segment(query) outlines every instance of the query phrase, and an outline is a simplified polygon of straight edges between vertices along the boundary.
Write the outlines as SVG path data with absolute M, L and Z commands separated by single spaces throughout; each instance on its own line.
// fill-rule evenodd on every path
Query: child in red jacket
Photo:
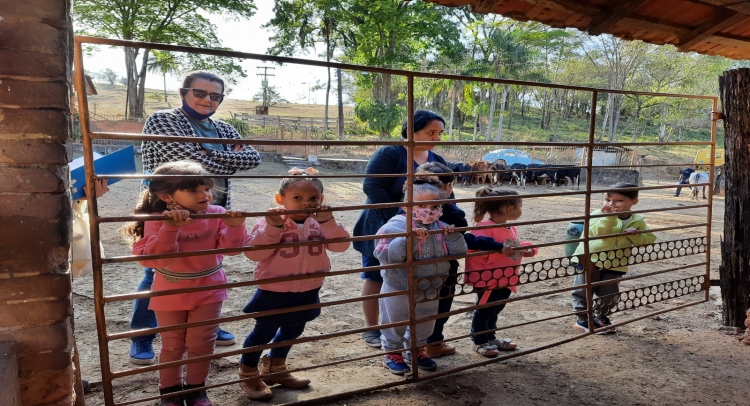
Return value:
M 474 287 L 477 293 L 477 305 L 508 299 L 515 289 L 514 285 L 518 283 L 518 267 L 522 257 L 531 257 L 537 255 L 538 249 L 513 250 L 514 248 L 533 244 L 519 239 L 515 227 L 506 225 L 507 222 L 517 220 L 522 214 L 522 199 L 518 198 L 518 192 L 506 189 L 483 187 L 476 191 L 476 197 L 497 197 L 506 196 L 506 199 L 484 200 L 475 202 L 474 219 L 477 226 L 494 225 L 500 224 L 504 226 L 471 231 L 473 235 L 490 237 L 504 245 L 501 253 L 493 252 L 483 256 L 474 256 L 466 258 L 466 283 Z M 475 351 L 481 355 L 490 358 L 498 356 L 500 350 L 513 350 L 518 346 L 509 339 L 497 339 L 494 332 L 497 328 L 497 319 L 505 304 L 474 310 L 471 332 Z M 485 215 L 489 215 L 489 219 L 484 220 Z

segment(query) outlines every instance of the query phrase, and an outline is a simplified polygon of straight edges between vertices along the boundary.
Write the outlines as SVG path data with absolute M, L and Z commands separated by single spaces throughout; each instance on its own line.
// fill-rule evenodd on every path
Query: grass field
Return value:
M 124 115 L 125 109 L 125 97 L 126 91 L 123 86 L 97 83 L 96 86 L 98 94 L 88 96 L 90 112 L 101 115 Z M 324 117 L 324 110 L 325 106 L 316 104 L 290 104 L 271 105 L 269 115 L 287 117 Z M 163 90 L 155 89 L 146 89 L 145 110 L 148 115 L 160 110 L 179 107 L 181 103 L 178 91 L 167 91 L 167 101 L 165 103 Z M 233 99 L 231 94 L 226 97 L 215 116 L 222 119 L 231 118 L 231 114 L 246 113 L 254 116 L 255 107 L 261 105 L 261 102 Z M 329 116 L 334 117 L 337 113 L 335 104 L 329 106 Z M 353 110 L 353 106 L 344 106 L 344 115 L 350 115 Z M 333 94 L 330 99 L 335 102 Z

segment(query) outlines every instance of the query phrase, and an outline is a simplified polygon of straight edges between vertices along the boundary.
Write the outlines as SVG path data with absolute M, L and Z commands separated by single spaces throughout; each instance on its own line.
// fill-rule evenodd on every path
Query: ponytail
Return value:
M 500 199 L 485 199 L 480 201 L 476 201 L 473 213 L 473 219 L 476 224 L 482 221 L 487 213 L 500 212 L 502 208 L 506 207 L 519 206 L 521 199 L 517 198 L 512 198 L 509 196 L 518 196 L 517 192 L 513 190 L 481 186 L 476 192 L 476 197 L 480 198 L 495 197 L 500 197 Z
M 149 192 L 149 190 L 145 190 L 141 193 L 139 201 L 134 211 L 134 214 L 139 215 L 148 215 L 155 212 L 162 212 L 167 210 L 167 204 L 156 196 L 156 195 Z M 138 221 L 128 224 L 122 227 L 121 232 L 124 238 L 129 245 L 131 247 L 144 236 L 144 232 L 145 220 L 138 220 Z

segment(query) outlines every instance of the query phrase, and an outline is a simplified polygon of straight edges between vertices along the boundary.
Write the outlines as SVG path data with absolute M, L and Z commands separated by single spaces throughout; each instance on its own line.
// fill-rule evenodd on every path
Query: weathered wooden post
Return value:
M 719 79 L 720 97 L 724 116 L 725 142 L 725 159 L 724 172 L 726 189 L 724 238 L 722 242 L 722 262 L 720 268 L 720 284 L 723 303 L 723 321 L 726 326 L 743 327 L 747 309 L 750 308 L 750 226 L 750 189 L 750 154 L 746 153 L 750 145 L 750 69 L 744 68 L 725 71 Z

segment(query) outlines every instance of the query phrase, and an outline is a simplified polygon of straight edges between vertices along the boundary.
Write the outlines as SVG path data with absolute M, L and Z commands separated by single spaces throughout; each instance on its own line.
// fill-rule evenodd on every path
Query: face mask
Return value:
M 433 223 L 439 219 L 442 215 L 442 208 L 434 209 L 425 208 L 413 207 L 413 213 L 412 217 L 413 221 L 420 223 L 425 225 Z
M 198 120 L 203 120 L 208 118 L 214 114 L 215 114 L 215 111 L 208 114 L 203 114 L 199 113 L 190 107 L 184 99 L 182 99 L 182 110 L 186 113 L 191 117 Z

